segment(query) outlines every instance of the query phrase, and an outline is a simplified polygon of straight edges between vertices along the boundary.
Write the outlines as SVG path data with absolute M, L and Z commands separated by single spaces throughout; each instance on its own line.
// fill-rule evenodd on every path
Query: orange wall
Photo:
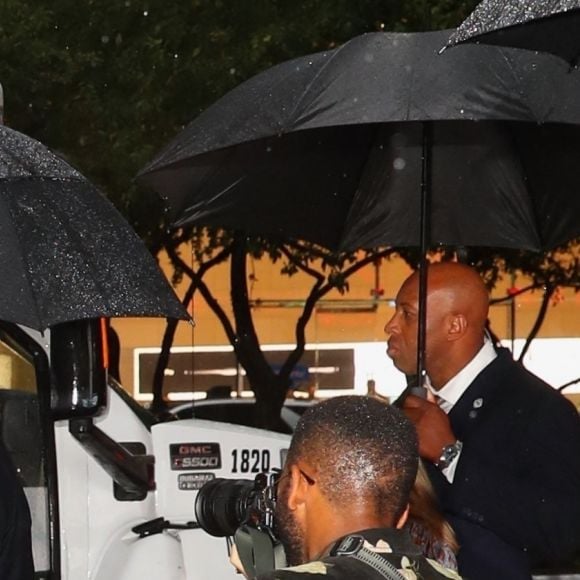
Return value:
M 315 312 L 307 328 L 307 342 L 385 341 L 383 329 L 392 311 L 385 298 L 394 298 L 400 285 L 411 270 L 400 260 L 383 261 L 379 271 L 380 286 L 384 291 L 382 301 L 375 312 Z M 290 278 L 279 273 L 280 267 L 269 262 L 250 260 L 247 272 L 254 274 L 255 279 L 250 288 L 251 300 L 302 301 L 308 292 L 310 280 L 305 274 L 298 274 Z M 125 386 L 131 391 L 133 383 L 133 349 L 139 347 L 156 347 L 160 346 L 165 326 L 164 320 L 142 319 L 115 319 L 113 325 L 119 334 L 122 346 L 121 377 Z M 227 344 L 226 336 L 216 318 L 198 294 L 193 307 L 195 326 L 180 322 L 174 345 L 216 345 Z M 262 343 L 293 343 L 295 321 L 300 313 L 300 308 L 288 306 L 279 308 L 263 307 L 255 308 L 255 323 Z M 577 337 L 580 329 L 580 295 L 566 288 L 562 294 L 563 300 L 550 307 L 540 337 Z M 541 291 L 517 298 L 516 337 L 525 337 L 533 325 L 541 300 Z M 336 291 L 328 295 L 326 299 L 368 300 L 375 283 L 375 268 L 369 265 L 350 280 L 350 293 L 342 296 Z M 229 288 L 228 265 L 224 264 L 207 273 L 206 282 L 224 309 L 229 313 Z M 509 337 L 509 309 L 499 306 L 491 310 L 492 329 L 502 338 Z M 513 283 L 509 279 L 503 281 L 493 293 L 494 297 L 504 296 Z M 182 296 L 186 286 L 184 282 L 175 289 Z M 515 280 L 514 285 L 522 287 L 528 283 L 524 280 Z M 167 270 L 167 260 L 162 258 L 161 265 Z

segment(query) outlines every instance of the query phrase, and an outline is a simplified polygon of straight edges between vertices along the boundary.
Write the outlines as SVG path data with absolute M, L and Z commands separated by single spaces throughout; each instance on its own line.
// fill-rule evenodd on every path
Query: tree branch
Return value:
M 317 281 L 312 288 L 306 300 L 302 313 L 297 322 L 295 334 L 296 340 L 296 347 L 290 354 L 282 366 L 280 374 L 286 373 L 289 375 L 304 353 L 305 345 L 305 329 L 314 311 L 317 302 L 334 288 L 334 284 L 330 282 L 324 285 L 324 277 L 320 275 L 316 277 Z M 345 269 L 346 278 L 365 266 L 381 258 L 386 257 L 395 251 L 391 249 L 387 249 L 380 252 L 370 254 L 346 270 Z
M 542 283 L 534 283 L 522 289 L 520 289 L 503 297 L 499 298 L 491 299 L 489 304 L 499 304 L 510 300 L 527 292 L 532 291 L 546 285 Z
M 170 259 L 180 266 L 190 279 L 195 282 L 200 293 L 208 305 L 217 317 L 222 325 L 230 343 L 235 347 L 236 339 L 236 334 L 227 315 L 213 296 L 202 278 L 205 273 L 212 267 L 226 260 L 232 254 L 232 245 L 225 247 L 212 258 L 201 264 L 197 272 L 183 261 L 174 248 L 167 248 Z
M 554 292 L 556 287 L 548 284 L 546 285 L 544 294 L 537 318 L 527 338 L 523 349 L 518 358 L 518 362 L 522 362 L 533 340 L 537 335 L 542 325 L 545 318 L 549 302 Z
M 288 260 L 294 264 L 298 269 L 314 278 L 323 282 L 325 278 L 323 274 L 308 266 L 304 263 L 296 259 L 289 251 L 287 247 L 283 245 L 280 247 L 280 251 L 286 256 Z

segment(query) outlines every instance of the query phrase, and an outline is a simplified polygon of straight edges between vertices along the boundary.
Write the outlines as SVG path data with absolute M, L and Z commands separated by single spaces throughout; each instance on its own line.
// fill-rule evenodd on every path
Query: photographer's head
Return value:
M 295 431 L 279 486 L 276 519 L 279 535 L 285 547 L 289 563 L 294 565 L 316 558 L 329 544 L 343 535 L 369 528 L 403 526 L 406 515 L 409 495 L 416 475 L 418 460 L 417 441 L 414 427 L 398 409 L 368 397 L 346 396 L 327 400 L 312 407 L 302 416 Z

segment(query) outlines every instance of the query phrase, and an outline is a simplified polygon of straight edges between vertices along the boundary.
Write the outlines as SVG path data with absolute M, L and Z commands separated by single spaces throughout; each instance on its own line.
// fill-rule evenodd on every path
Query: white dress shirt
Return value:
M 448 414 L 463 394 L 483 369 L 486 367 L 496 358 L 497 354 L 490 339 L 486 336 L 482 347 L 476 355 L 468 364 L 437 391 L 429 383 L 427 386 L 432 394 L 437 398 L 438 404 L 443 411 Z M 461 454 L 461 450 L 447 468 L 443 469 L 442 472 L 451 484 L 453 481 L 456 469 Z

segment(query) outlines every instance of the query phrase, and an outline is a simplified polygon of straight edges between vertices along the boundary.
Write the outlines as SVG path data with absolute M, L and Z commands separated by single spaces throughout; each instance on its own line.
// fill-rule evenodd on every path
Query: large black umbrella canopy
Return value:
M 360 36 L 336 49 L 285 62 L 257 75 L 225 95 L 190 124 L 140 173 L 139 178 L 167 197 L 175 212 L 177 226 L 190 223 L 241 229 L 254 233 L 306 239 L 335 250 L 382 246 L 418 246 L 421 181 L 425 125 L 431 132 L 431 244 L 487 246 L 544 250 L 580 235 L 579 162 L 580 80 L 558 57 L 472 44 L 438 55 L 449 31 L 411 34 L 373 33 Z
M 450 37 L 448 44 L 452 45 L 464 42 L 475 42 L 553 53 L 575 66 L 580 55 L 580 0 L 483 0 Z
M 42 330 L 60 322 L 99 317 L 138 316 L 160 316 L 178 318 L 189 318 L 155 261 L 141 240 L 110 202 L 76 170 L 37 141 L 4 126 L 0 126 L 0 319 Z

